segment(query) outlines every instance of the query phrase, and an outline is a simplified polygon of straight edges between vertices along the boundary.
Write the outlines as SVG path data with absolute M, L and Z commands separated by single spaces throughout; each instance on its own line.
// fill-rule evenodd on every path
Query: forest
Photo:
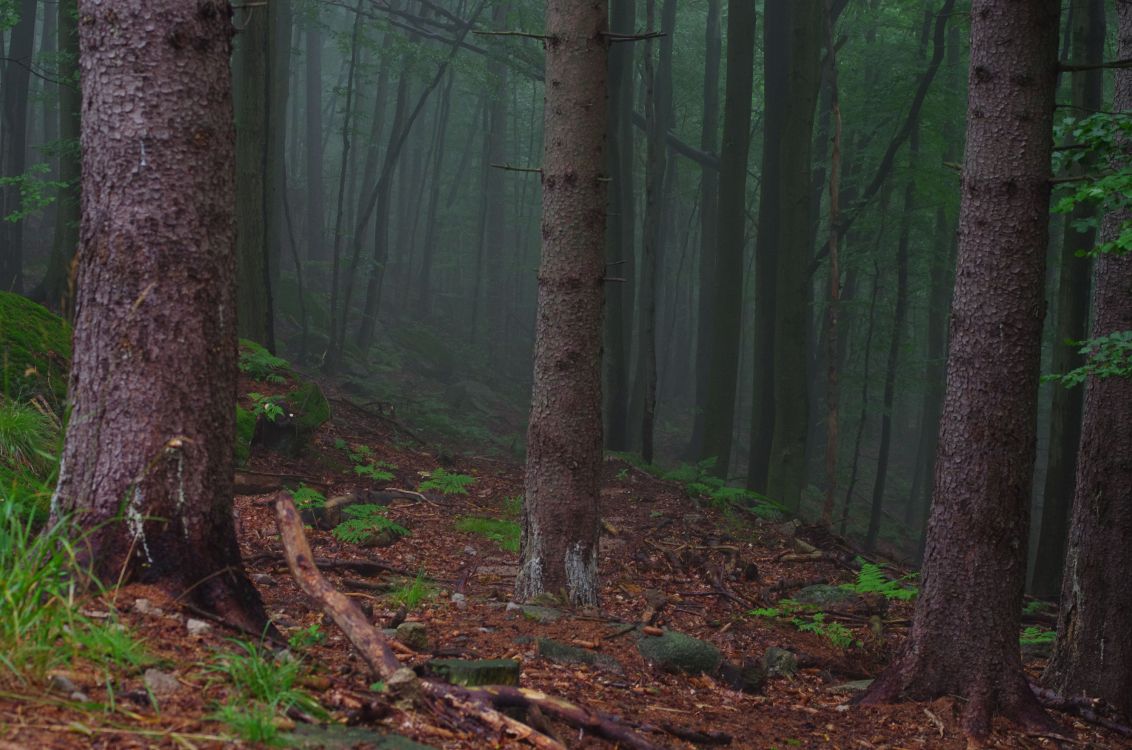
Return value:
M 36 747 L 737 748 L 1132 747 L 1132 86 L 1132 0 L 0 0 L 0 750 Z

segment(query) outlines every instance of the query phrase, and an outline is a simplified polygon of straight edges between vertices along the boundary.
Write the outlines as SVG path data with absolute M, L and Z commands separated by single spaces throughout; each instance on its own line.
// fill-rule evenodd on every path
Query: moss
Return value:
M 250 456 L 251 442 L 255 431 L 256 417 L 251 411 L 236 406 L 236 435 L 235 452 L 237 464 L 244 465 Z
M 284 401 L 295 415 L 295 423 L 300 436 L 304 442 L 323 424 L 331 419 L 331 412 L 329 403 L 318 385 L 312 382 L 307 382 L 285 395 Z
M 61 409 L 66 397 L 67 379 L 71 353 L 71 330 L 66 321 L 25 297 L 12 293 L 0 292 L 0 370 L 4 392 L 12 398 L 27 400 L 40 395 L 54 407 Z

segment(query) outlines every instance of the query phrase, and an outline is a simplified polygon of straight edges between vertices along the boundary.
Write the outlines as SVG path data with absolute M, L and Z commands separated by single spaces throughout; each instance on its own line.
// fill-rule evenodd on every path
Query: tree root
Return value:
M 1102 714 L 1115 714 L 1101 699 L 1094 699 L 1082 696 L 1074 698 L 1061 695 L 1055 691 L 1033 683 L 1029 683 L 1031 688 L 1041 704 L 1047 708 L 1076 716 L 1084 721 L 1106 729 L 1127 738 L 1132 738 L 1132 726 L 1127 725 L 1108 717 Z
M 657 746 L 612 718 L 535 690 L 505 686 L 467 688 L 421 679 L 401 664 L 387 640 L 368 621 L 356 604 L 332 586 L 319 572 L 302 528 L 301 520 L 289 494 L 281 491 L 274 496 L 275 511 L 288 565 L 294 578 L 302 591 L 317 602 L 338 626 L 363 659 L 399 698 L 436 710 L 452 709 L 460 716 L 471 718 L 482 727 L 523 740 L 542 750 L 565 750 L 560 742 L 500 712 L 504 708 L 537 709 L 546 716 L 635 750 L 656 750 Z

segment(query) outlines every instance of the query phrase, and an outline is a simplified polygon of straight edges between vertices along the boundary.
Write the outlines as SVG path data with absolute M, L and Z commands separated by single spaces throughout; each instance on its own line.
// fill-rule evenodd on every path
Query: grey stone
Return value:
M 708 642 L 674 631 L 666 631 L 660 636 L 642 636 L 637 643 L 638 649 L 645 659 L 664 671 L 693 674 L 714 673 L 722 661 L 722 656 L 718 649 Z
M 49 690 L 69 694 L 78 691 L 78 686 L 68 677 L 62 674 L 54 673 L 49 676 L 48 683 Z
M 623 674 L 624 670 L 621 664 L 610 656 L 590 650 L 563 644 L 553 640 L 544 638 L 537 638 L 538 654 L 542 657 L 555 662 L 569 664 L 582 664 L 618 674 Z
M 556 622 L 563 617 L 563 612 L 552 607 L 528 604 L 520 607 L 523 616 L 540 624 L 544 624 Z
M 427 674 L 443 679 L 450 683 L 470 687 L 489 685 L 500 685 L 519 686 L 520 666 L 518 661 L 510 659 L 482 660 L 447 659 L 432 659 L 425 664 L 425 670 Z
M 212 627 L 209 623 L 198 619 L 190 618 L 186 622 L 186 627 L 187 631 L 190 636 L 202 636 L 211 631 Z
M 837 586 L 825 584 L 818 584 L 802 588 L 790 598 L 798 602 L 822 608 L 835 605 L 856 604 L 862 602 L 861 597 L 855 593 Z
M 467 604 L 467 600 L 465 595 L 459 592 L 451 594 L 451 601 L 457 608 L 462 609 L 466 608 Z
M 738 665 L 728 662 L 722 662 L 716 672 L 715 677 L 732 689 L 748 693 L 756 693 L 760 691 L 767 679 L 767 671 L 760 661 L 748 659 Z
M 153 695 L 159 698 L 168 696 L 178 691 L 181 686 L 179 682 L 174 675 L 154 668 L 150 668 L 145 671 L 143 678 L 144 685 Z
M 871 679 L 863 679 L 839 684 L 827 688 L 828 692 L 841 693 L 850 693 L 861 692 L 868 689 L 874 681 Z
M 262 573 L 253 573 L 250 577 L 253 582 L 258 585 L 265 586 L 274 585 L 275 581 L 274 577 L 268 574 Z
M 420 652 L 428 649 L 428 635 L 427 630 L 424 624 L 419 622 L 402 622 L 396 629 L 396 636 L 397 640 L 416 651 Z
M 148 599 L 144 598 L 138 598 L 133 605 L 134 610 L 140 614 L 157 617 L 164 615 L 164 611 L 158 607 L 154 607 Z
M 761 658 L 762 665 L 769 676 L 791 676 L 797 673 L 798 663 L 796 655 L 788 650 L 775 647 L 769 647 Z

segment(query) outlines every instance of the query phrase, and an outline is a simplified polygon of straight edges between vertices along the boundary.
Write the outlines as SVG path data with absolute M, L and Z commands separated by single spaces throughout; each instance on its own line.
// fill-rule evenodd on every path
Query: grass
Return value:
M 0 463 L 13 470 L 29 472 L 44 479 L 56 463 L 53 454 L 57 448 L 61 431 L 58 421 L 53 414 L 43 412 L 33 405 L 3 399 L 0 403 Z
M 515 553 L 519 552 L 521 530 L 518 524 L 512 521 L 489 518 L 464 516 L 457 521 L 456 527 L 458 531 L 476 534 L 484 537 L 493 542 L 507 552 Z
M 437 596 L 437 590 L 426 578 L 422 570 L 411 582 L 393 590 L 389 593 L 389 597 L 392 601 L 408 610 L 416 609 L 421 603 Z

